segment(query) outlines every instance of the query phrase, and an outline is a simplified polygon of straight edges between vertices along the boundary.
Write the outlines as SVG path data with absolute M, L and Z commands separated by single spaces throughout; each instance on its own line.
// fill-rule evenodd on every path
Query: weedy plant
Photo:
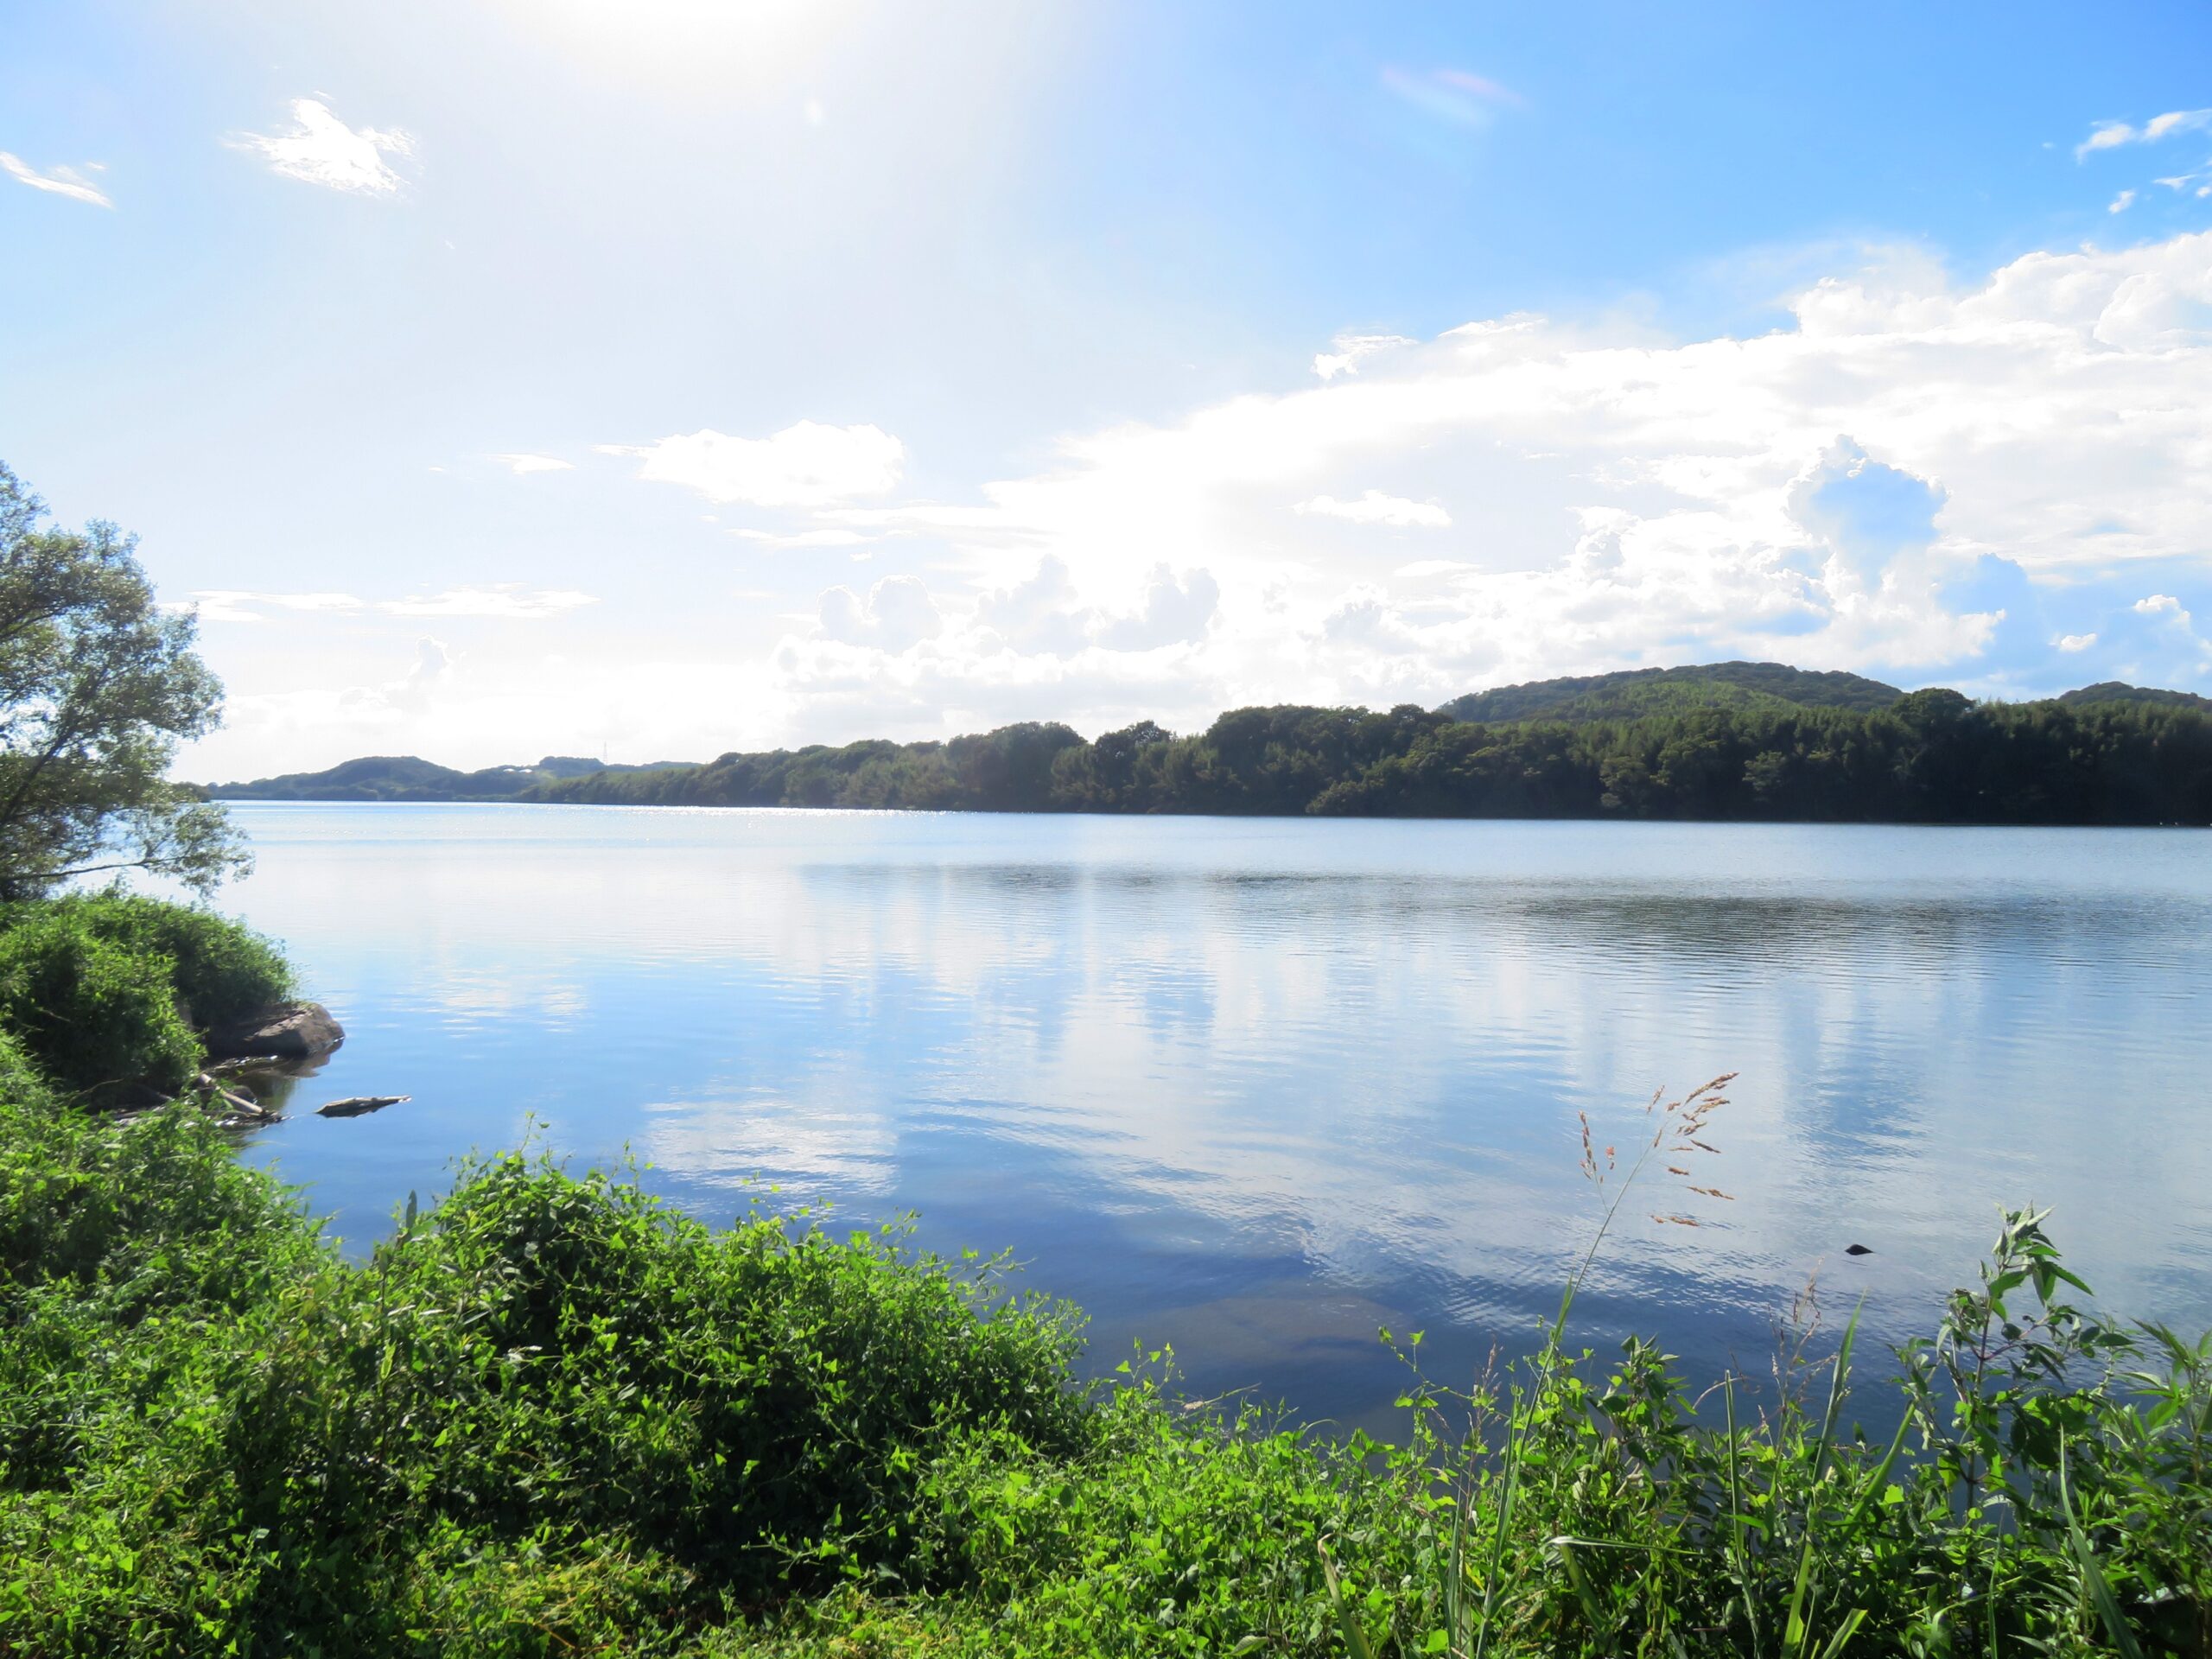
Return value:
M 1755 1659 L 1839 1659 L 1841 1655 L 2212 1654 L 2212 1337 L 2192 1345 L 2163 1325 L 2107 1325 L 2064 1298 L 2088 1288 L 2063 1265 L 2040 1210 L 2006 1211 L 1976 1287 L 1955 1292 L 1934 1334 L 1901 1345 L 1878 1408 L 1895 1432 L 1870 1441 L 1850 1418 L 1859 1318 L 1854 1311 L 1832 1354 L 1815 1361 L 1800 1339 L 1760 1397 L 1734 1374 L 1693 1402 L 1666 1353 L 1635 1337 L 1608 1369 L 1566 1341 L 1573 1304 L 1630 1197 L 1654 1164 L 1695 1198 L 1732 1202 L 1718 1185 L 1698 1184 L 1692 1160 L 1719 1155 L 1709 1129 L 1733 1074 L 1648 1108 L 1654 1128 L 1626 1170 L 1583 1119 L 1581 1168 L 1604 1207 L 1539 1348 L 1505 1383 L 1458 1392 L 1420 1375 L 1418 1332 L 1402 1350 L 1416 1378 L 1402 1399 L 1414 1430 L 1393 1465 L 1428 1539 L 1426 1576 L 1395 1596 L 1377 1596 L 1323 1554 L 1344 1651 L 1359 1659 L 1396 1654 L 1745 1654 Z M 1694 1213 L 1653 1213 L 1658 1225 L 1699 1226 Z
M 2007 1214 L 1991 1262 L 1885 1382 L 1897 1430 L 1870 1442 L 1853 1425 L 1855 1319 L 1829 1355 L 1801 1354 L 1768 1390 L 1732 1377 L 1694 1402 L 1669 1355 L 1635 1338 L 1607 1365 L 1568 1341 L 1578 1294 L 1649 1181 L 1670 1183 L 1660 1224 L 1686 1226 L 1726 1197 L 1707 1179 L 1726 1079 L 1650 1109 L 1645 1144 L 1624 1161 L 1591 1135 L 1583 1154 L 1600 1213 L 1534 1357 L 1457 1394 L 1414 1375 L 1401 1442 L 1323 1439 L 1255 1407 L 1192 1410 L 1176 1398 L 1169 1353 L 1142 1351 L 1103 1389 L 1077 1380 L 1073 1313 L 1012 1294 L 996 1260 L 918 1255 L 894 1229 L 833 1238 L 810 1216 L 753 1211 L 715 1230 L 657 1205 L 625 1176 L 574 1175 L 527 1155 L 472 1162 L 442 1201 L 407 1207 L 367 1262 L 340 1257 L 285 1191 L 237 1162 L 203 1114 L 178 1106 L 121 1128 L 60 1107 L 22 1056 L 0 1047 L 0 1655 L 120 1656 L 1719 1656 L 2206 1655 L 2212 1584 L 2212 1344 L 2093 1319 L 2035 1212 Z

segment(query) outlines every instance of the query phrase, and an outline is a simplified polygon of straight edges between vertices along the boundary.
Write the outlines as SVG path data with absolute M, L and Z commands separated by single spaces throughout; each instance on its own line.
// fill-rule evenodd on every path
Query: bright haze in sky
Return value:
M 135 530 L 165 601 L 194 607 L 230 714 L 179 771 L 221 780 L 401 752 L 467 766 L 565 753 L 647 760 L 1059 718 L 1089 734 L 1145 716 L 1183 730 L 1244 702 L 1426 703 L 1507 680 L 1745 657 L 2020 697 L 2107 678 L 2212 690 L 2212 9 L 2176 5 L 1520 6 L 836 0 L 391 0 L 378 5 L 150 2 L 16 8 L 0 63 L 0 454 L 69 523 L 100 516 Z

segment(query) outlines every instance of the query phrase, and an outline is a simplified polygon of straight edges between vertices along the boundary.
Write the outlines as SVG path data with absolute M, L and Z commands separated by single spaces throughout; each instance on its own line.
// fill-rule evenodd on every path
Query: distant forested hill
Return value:
M 542 785 L 606 771 L 626 773 L 691 764 L 680 762 L 655 763 L 653 766 L 606 765 L 594 760 L 547 756 L 533 766 L 505 766 L 464 772 L 411 756 L 358 758 L 319 772 L 288 774 L 243 783 L 207 786 L 206 794 L 218 799 L 287 799 L 344 801 L 475 801 L 520 799 Z
M 1027 722 L 943 741 L 880 741 L 725 754 L 707 764 L 614 766 L 560 758 L 463 774 L 412 758 L 378 759 L 210 791 L 224 798 L 453 800 L 1083 812 L 2067 824 L 2212 824 L 2212 698 L 2105 683 L 2033 703 L 1977 702 L 1941 688 L 1906 693 L 1859 676 L 1734 663 L 1544 682 L 1470 695 L 1438 709 L 1246 708 L 1223 714 L 1204 732 L 1177 736 L 1147 721 L 1089 741 L 1063 724 Z
M 1735 661 L 1722 664 L 1629 671 L 1592 677 L 1564 677 L 1500 687 L 1466 695 L 1442 705 L 1438 712 L 1461 721 L 1492 722 L 1547 719 L 1577 721 L 1686 712 L 1695 708 L 1839 708 L 1868 711 L 1887 707 L 1904 694 L 1899 688 L 1847 672 L 1802 671 L 1782 664 Z
M 1147 722 L 1087 741 L 1064 725 L 1029 723 L 941 742 L 873 742 L 722 756 L 704 766 L 627 775 L 599 773 L 543 787 L 537 798 L 574 802 L 1104 812 L 2050 824 L 2212 824 L 2212 714 L 2146 702 L 1978 704 L 1954 691 L 1930 689 L 1899 697 L 1880 709 L 1796 706 L 1769 696 L 1627 718 L 1464 721 L 1409 704 L 1380 712 L 1290 706 L 1231 710 L 1202 733 L 1176 737 Z
M 2133 703 L 2188 709 L 2212 714 L 2212 698 L 2177 690 L 2137 687 L 2120 682 L 2103 682 L 2063 694 L 2056 701 L 2071 707 L 2078 707 L 2102 703 Z

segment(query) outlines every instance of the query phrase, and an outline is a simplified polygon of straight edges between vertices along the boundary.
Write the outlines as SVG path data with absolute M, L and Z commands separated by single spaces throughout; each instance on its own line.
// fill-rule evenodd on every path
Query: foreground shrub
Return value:
M 0 936 L 0 1025 L 13 1034 L 24 1053 L 57 1085 L 101 1099 L 124 1085 L 143 1083 L 168 1092 L 181 1088 L 196 1071 L 202 1053 L 199 1043 L 177 1007 L 174 961 L 164 954 L 134 949 L 88 930 L 80 915 L 59 906 L 27 914 Z
M 1789 1357 L 1782 1389 L 1756 1401 L 1733 1380 L 1696 1410 L 1663 1353 L 1637 1340 L 1609 1367 L 1563 1341 L 1579 1274 L 1538 1356 L 1498 1384 L 1456 1394 L 1416 1378 L 1403 1445 L 1322 1442 L 1250 1410 L 1228 1419 L 1174 1405 L 1154 1354 L 1100 1397 L 1071 1381 L 1077 1327 L 1066 1308 L 1008 1298 L 995 1263 L 915 1256 L 893 1231 L 834 1240 L 799 1218 L 753 1212 L 720 1231 L 675 1214 L 624 1181 L 512 1154 L 478 1163 L 363 1263 L 341 1259 L 281 1187 L 232 1161 L 218 1131 L 182 1105 L 121 1128 L 50 1109 L 19 1067 L 0 1104 L 0 1654 L 94 1655 L 1400 1655 L 1840 1656 L 2204 1653 L 2212 1580 L 2212 1345 L 2101 1324 L 2067 1304 L 2070 1281 L 2035 1215 L 2008 1217 L 1992 1263 L 1867 1400 L 1884 1433 L 1858 1432 L 1851 1350 Z M 1711 1096 L 1662 1113 L 1655 1149 L 1687 1125 L 1701 1140 Z
M 135 1084 L 174 1092 L 190 1079 L 204 1058 L 194 1028 L 219 1023 L 290 994 L 291 971 L 273 944 L 234 921 L 200 909 L 113 891 L 19 904 L 0 912 L 0 1028 L 12 1033 L 22 1052 L 54 1085 L 100 1103 L 122 1096 Z
M 226 1022 L 296 994 L 292 969 L 276 944 L 238 921 L 204 908 L 117 890 L 67 896 L 36 908 L 66 918 L 92 937 L 121 945 L 135 955 L 168 958 L 176 996 L 188 1024 L 203 1028 Z

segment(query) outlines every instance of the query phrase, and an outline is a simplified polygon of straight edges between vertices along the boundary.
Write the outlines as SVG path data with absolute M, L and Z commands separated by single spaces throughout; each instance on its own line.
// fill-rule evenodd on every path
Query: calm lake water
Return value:
M 929 1247 L 1014 1250 L 1027 1283 L 1085 1306 L 1101 1370 L 1140 1340 L 1174 1344 L 1193 1393 L 1249 1386 L 1311 1416 L 1381 1426 L 1399 1374 L 1376 1331 L 1425 1329 L 1431 1370 L 1462 1382 L 1493 1347 L 1523 1349 L 1589 1237 L 1599 1208 L 1579 1173 L 1579 1110 L 1629 1158 L 1651 1092 L 1739 1072 L 1694 1177 L 1733 1198 L 1695 1198 L 1662 1173 L 1629 1200 L 1575 1321 L 1592 1345 L 1652 1333 L 1701 1372 L 1770 1361 L 1777 1323 L 1809 1281 L 1832 1326 L 1863 1296 L 1871 1335 L 1919 1331 L 1992 1237 L 1999 1202 L 2048 1204 L 2068 1255 L 2115 1312 L 2212 1325 L 2212 837 L 2196 832 L 1149 819 L 587 808 L 252 804 L 236 808 L 260 868 L 223 901 L 283 940 L 351 1036 L 291 1105 L 358 1093 L 410 1093 L 412 1102 L 357 1121 L 296 1116 L 250 1143 L 364 1250 L 410 1193 L 442 1191 L 456 1154 L 539 1139 L 578 1164 L 639 1158 L 651 1185 L 706 1219 L 729 1219 L 757 1177 L 852 1228 L 913 1211 Z M 1704 1226 L 1655 1225 L 1651 1211 L 1694 1215 Z

